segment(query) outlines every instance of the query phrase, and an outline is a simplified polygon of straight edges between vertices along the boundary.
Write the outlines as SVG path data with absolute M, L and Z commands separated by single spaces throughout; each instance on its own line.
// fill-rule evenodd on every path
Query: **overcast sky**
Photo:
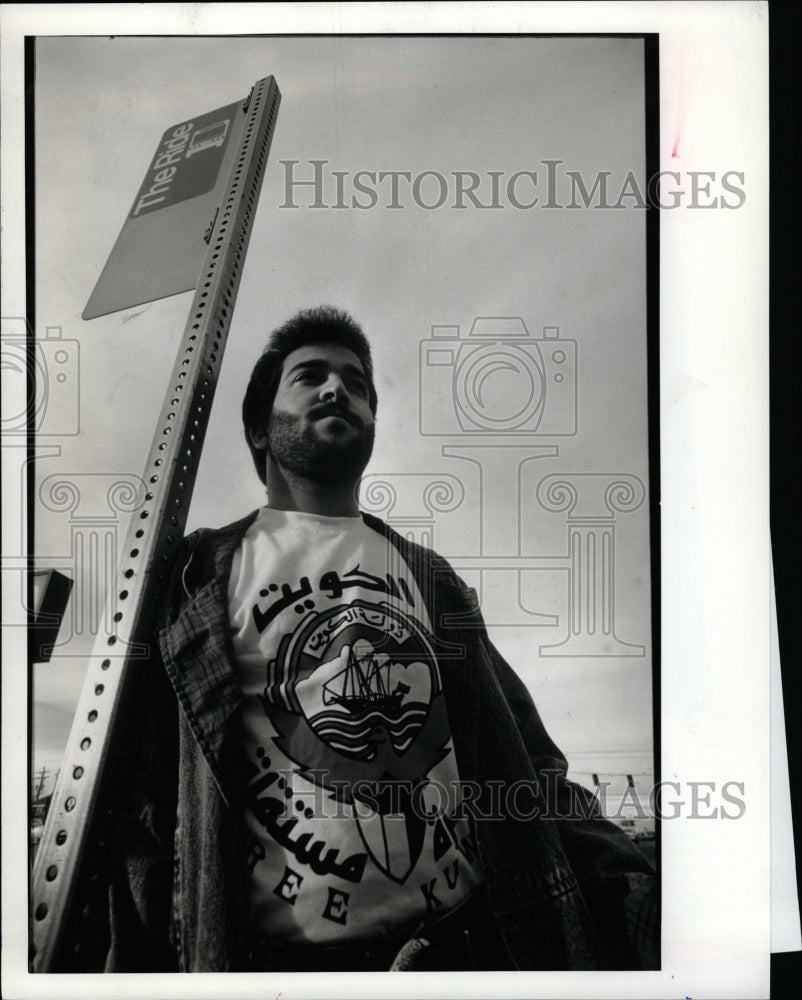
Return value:
M 644 61 L 642 40 L 627 38 L 53 38 L 36 42 L 37 317 L 39 329 L 55 325 L 80 348 L 80 434 L 40 439 L 60 449 L 37 462 L 38 483 L 64 477 L 80 485 L 84 516 L 101 510 L 110 476 L 140 475 L 192 296 L 188 293 L 86 322 L 80 316 L 166 127 L 245 97 L 255 80 L 273 73 L 283 94 L 281 108 L 190 513 L 189 526 L 225 524 L 265 502 L 240 430 L 239 409 L 244 384 L 269 331 L 299 308 L 326 302 L 350 309 L 373 341 L 380 404 L 377 443 L 368 474 L 421 489 L 439 475 L 465 496 L 456 509 L 436 516 L 435 546 L 463 563 L 477 553 L 554 557 L 549 568 L 522 574 L 519 595 L 504 575 L 461 570 L 470 583 L 482 584 L 485 608 L 519 599 L 525 612 L 555 616 L 558 623 L 514 627 L 488 615 L 494 640 L 529 686 L 554 737 L 581 764 L 609 760 L 611 769 L 650 771 L 651 707 L 648 504 L 617 516 L 615 560 L 616 632 L 622 640 L 646 647 L 643 656 L 540 657 L 537 648 L 566 637 L 568 598 L 566 513 L 544 511 L 535 494 L 544 476 L 571 472 L 626 474 L 647 485 L 645 274 L 645 214 L 627 200 L 623 210 L 516 209 L 507 194 L 508 179 L 518 171 L 537 171 L 538 185 L 523 175 L 512 192 L 521 203 L 546 196 L 546 160 L 558 160 L 560 202 L 571 201 L 565 171 L 579 171 L 589 188 L 599 171 L 610 171 L 614 201 L 629 171 L 644 183 Z M 437 372 L 418 359 L 433 325 L 458 326 L 464 338 L 476 316 L 521 317 L 535 338 L 549 325 L 576 345 L 577 434 L 527 438 L 529 451 L 475 450 L 469 462 L 442 452 L 467 440 L 457 432 L 422 435 L 419 408 L 447 424 L 456 404 Z M 35 668 L 35 761 L 56 765 L 91 643 L 65 626 L 55 660 Z M 335 209 L 333 170 L 345 171 L 346 201 L 358 171 L 438 172 L 449 184 L 446 204 L 423 209 L 403 180 L 395 210 L 385 182 L 372 209 Z M 37 559 L 41 565 L 69 565 L 76 511 L 52 511 L 36 500 Z M 480 175 L 479 200 L 490 201 L 490 171 L 500 175 L 500 209 L 455 208 L 455 170 Z M 310 189 L 295 188 L 296 210 L 285 206 L 288 160 L 296 160 L 296 178 L 310 179 L 315 158 L 326 162 L 326 209 L 312 209 Z M 556 426 L 570 410 L 570 394 L 548 400 Z M 418 201 L 435 203 L 439 184 L 433 175 L 418 188 Z M 59 427 L 58 408 L 76 403 L 52 393 L 47 427 Z M 502 454 L 514 488 L 506 489 L 496 465 Z M 496 372 L 512 393 L 521 390 L 512 375 Z M 537 444 L 558 446 L 557 453 L 535 458 Z M 516 443 L 512 434 L 493 443 Z

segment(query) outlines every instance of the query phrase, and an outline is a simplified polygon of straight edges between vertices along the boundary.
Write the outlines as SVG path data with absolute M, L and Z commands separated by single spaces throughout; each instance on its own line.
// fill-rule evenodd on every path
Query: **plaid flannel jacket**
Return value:
M 128 785 L 127 805 L 116 828 L 109 868 L 109 946 L 106 971 L 238 971 L 248 963 L 247 867 L 239 829 L 243 812 L 241 694 L 234 675 L 227 593 L 233 555 L 257 512 L 215 532 L 203 529 L 186 538 L 162 603 L 158 647 L 135 726 L 139 746 Z M 565 779 L 567 763 L 547 734 L 525 686 L 490 643 L 474 593 L 437 554 L 402 538 L 379 519 L 363 514 L 366 524 L 387 536 L 407 562 L 424 599 L 438 644 L 438 660 L 461 779 L 482 788 L 476 811 L 475 831 L 484 882 L 492 914 L 516 968 L 550 970 L 659 968 L 658 924 L 654 873 L 645 858 L 615 825 L 601 818 L 591 793 Z M 492 791 L 517 784 L 530 793 L 529 809 L 500 819 Z

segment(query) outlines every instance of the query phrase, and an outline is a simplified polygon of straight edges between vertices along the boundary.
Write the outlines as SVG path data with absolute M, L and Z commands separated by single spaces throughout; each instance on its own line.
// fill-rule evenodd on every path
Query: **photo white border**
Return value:
M 679 819 L 663 822 L 663 970 L 649 973 L 479 973 L 346 976 L 342 975 L 32 976 L 27 973 L 26 824 L 8 822 L 27 811 L 26 755 L 24 640 L 13 628 L 3 654 L 3 995 L 10 997 L 261 997 L 486 996 L 750 998 L 769 996 L 769 648 L 768 405 L 768 7 L 766 3 L 186 4 L 5 5 L 0 12 L 2 71 L 2 164 L 3 314 L 25 315 L 23 35 L 28 34 L 194 34 L 449 32 L 660 33 L 661 169 L 743 171 L 747 200 L 737 212 L 680 210 L 662 213 L 660 286 L 662 621 L 662 779 L 745 783 L 746 814 L 736 822 Z M 19 498 L 4 492 L 5 532 L 18 530 L 25 513 Z M 684 151 L 679 161 L 670 155 L 681 127 Z

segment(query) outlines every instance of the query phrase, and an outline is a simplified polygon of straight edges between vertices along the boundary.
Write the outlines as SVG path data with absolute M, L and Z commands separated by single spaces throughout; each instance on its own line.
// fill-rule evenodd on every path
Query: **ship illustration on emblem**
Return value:
M 399 680 L 392 691 L 389 684 L 390 662 L 387 654 L 377 653 L 367 640 L 357 640 L 353 649 L 347 647 L 347 666 L 337 673 L 333 679 L 323 686 L 324 703 L 342 705 L 351 712 L 358 712 L 370 707 L 393 714 L 398 714 L 404 695 L 410 693 L 411 687 Z
M 296 692 L 310 724 L 317 734 L 336 750 L 370 760 L 379 744 L 387 738 L 396 752 L 403 753 L 415 739 L 428 715 L 431 698 L 430 667 L 419 659 L 408 663 L 396 661 L 385 652 L 376 650 L 368 639 L 357 638 L 352 645 L 345 644 L 334 658 L 318 668 L 308 680 L 297 685 Z M 312 685 L 322 695 L 320 711 L 315 695 L 307 696 L 306 689 Z

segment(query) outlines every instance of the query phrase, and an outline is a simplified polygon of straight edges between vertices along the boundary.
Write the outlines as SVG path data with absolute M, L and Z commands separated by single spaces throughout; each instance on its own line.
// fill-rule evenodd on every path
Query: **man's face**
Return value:
M 285 358 L 266 434 L 254 437 L 255 443 L 262 443 L 278 466 L 310 480 L 328 482 L 354 482 L 361 476 L 372 452 L 375 426 L 369 403 L 368 383 L 361 362 L 351 350 L 337 343 L 303 345 Z

